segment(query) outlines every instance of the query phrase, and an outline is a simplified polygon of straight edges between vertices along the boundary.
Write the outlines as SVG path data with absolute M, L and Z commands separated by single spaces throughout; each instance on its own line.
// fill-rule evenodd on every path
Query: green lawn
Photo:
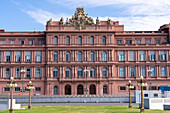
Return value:
M 18 110 L 14 110 L 15 112 L 16 113 L 139 113 L 140 111 L 140 109 L 138 109 L 138 106 L 134 106 L 131 108 L 126 107 L 128 106 L 43 106 L 37 107 L 39 106 L 33 106 L 31 110 L 28 110 L 26 106 L 25 108 L 27 109 Z M 151 110 L 145 109 L 145 113 L 170 113 L 170 111 L 153 110 Z M 8 111 L 0 111 L 0 113 L 8 113 Z

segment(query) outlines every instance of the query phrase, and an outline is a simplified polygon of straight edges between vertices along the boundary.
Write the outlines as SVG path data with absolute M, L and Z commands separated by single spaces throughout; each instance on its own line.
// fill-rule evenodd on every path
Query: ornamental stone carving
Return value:
M 96 20 L 96 25 L 99 25 L 100 23 L 98 16 Z
M 64 20 L 62 16 L 59 22 L 60 25 L 63 25 L 64 24 Z
M 47 25 L 51 25 L 52 23 L 52 18 L 50 18 L 50 19 L 47 23 Z
M 80 7 L 78 9 L 77 7 L 77 11 L 76 9 L 74 16 L 73 14 L 72 18 L 70 18 L 70 19 L 66 21 L 66 25 L 75 25 L 76 27 L 74 28 L 79 29 L 84 29 L 86 28 L 82 25 L 94 25 L 94 23 L 93 18 L 86 16 L 89 15 L 84 12 L 84 8 Z
M 111 19 L 108 18 L 108 24 L 112 25 L 111 24 Z

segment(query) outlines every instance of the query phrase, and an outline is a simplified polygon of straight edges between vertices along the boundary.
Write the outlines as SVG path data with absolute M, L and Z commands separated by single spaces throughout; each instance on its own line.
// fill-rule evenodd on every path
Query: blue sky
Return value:
M 55 21 L 59 21 L 59 19 L 63 16 L 65 20 L 73 15 L 76 9 L 76 7 L 84 7 L 86 13 L 90 16 L 94 18 L 94 21 L 98 16 L 100 20 L 107 20 L 107 18 L 111 18 L 114 21 L 119 21 L 120 23 L 125 25 L 125 30 L 132 31 L 139 30 L 137 31 L 143 30 L 141 31 L 148 30 L 158 30 L 161 25 L 170 23 L 170 0 L 149 0 L 144 2 L 144 0 L 1 0 L 0 5 L 0 29 L 4 29 L 7 31 L 44 31 L 46 22 L 47 21 L 51 18 Z

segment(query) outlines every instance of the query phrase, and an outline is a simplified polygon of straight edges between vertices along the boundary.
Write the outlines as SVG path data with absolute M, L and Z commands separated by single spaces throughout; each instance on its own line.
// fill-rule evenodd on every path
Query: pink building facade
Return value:
M 64 22 L 63 18 L 58 21 L 54 21 L 51 19 L 47 22 L 46 31 L 40 32 L 5 32 L 4 30 L 0 30 L 0 94 L 9 94 L 10 89 L 5 86 L 10 77 L 13 76 L 18 85 L 14 90 L 14 94 L 17 95 L 21 94 L 22 87 L 22 83 L 25 90 L 24 95 L 28 95 L 28 92 L 25 88 L 29 81 L 31 80 L 36 88 L 33 91 L 34 94 L 47 95 L 73 95 L 94 94 L 98 95 L 109 94 L 127 94 L 126 84 L 130 79 L 135 86 L 134 90 L 140 89 L 137 86 L 137 81 L 143 75 L 149 85 L 144 89 L 149 90 L 157 90 L 161 86 L 169 86 L 170 74 L 170 47 L 169 40 L 170 42 L 170 24 L 166 24 L 160 27 L 159 31 L 124 31 L 124 25 L 119 25 L 119 21 L 113 21 L 109 19 L 106 21 L 100 21 L 97 17 L 96 22 L 84 12 L 84 9 L 80 7 L 76 11 L 72 18 L 68 19 Z M 20 74 L 21 70 L 25 70 L 25 74 Z M 152 74 L 148 74 L 148 70 L 152 70 Z

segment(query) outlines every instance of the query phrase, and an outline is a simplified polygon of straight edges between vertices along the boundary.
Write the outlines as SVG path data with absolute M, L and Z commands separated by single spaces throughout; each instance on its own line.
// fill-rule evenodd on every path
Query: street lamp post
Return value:
M 86 76 L 86 81 L 85 85 L 86 83 L 86 88 L 85 93 L 86 91 L 86 97 L 87 95 L 88 90 L 87 87 L 87 74 Z M 84 72 L 88 72 L 89 74 L 89 78 L 90 76 L 90 70 L 85 69 Z
M 137 85 L 141 87 L 141 107 L 140 112 L 144 112 L 143 99 L 143 87 L 146 86 L 147 86 L 146 80 L 143 80 L 143 76 L 141 76 L 141 79 L 137 81 L 139 83 Z
M 131 108 L 132 107 L 131 102 L 131 94 L 130 90 L 134 88 L 133 83 L 132 85 L 130 79 L 128 84 L 126 84 L 126 88 L 130 89 L 129 90 L 129 108 Z
M 17 87 L 17 85 L 15 81 L 13 81 L 13 77 L 10 77 L 10 81 L 6 83 L 8 84 L 6 86 L 10 88 L 10 94 L 11 98 L 10 105 L 9 113 L 14 113 L 13 108 L 13 87 Z
M 31 109 L 31 89 L 34 89 L 34 86 L 30 80 L 29 83 L 26 88 L 29 89 L 29 102 L 28 109 Z
M 25 72 L 25 70 L 21 70 L 22 83 L 22 96 L 24 91 L 23 86 L 23 79 Z

